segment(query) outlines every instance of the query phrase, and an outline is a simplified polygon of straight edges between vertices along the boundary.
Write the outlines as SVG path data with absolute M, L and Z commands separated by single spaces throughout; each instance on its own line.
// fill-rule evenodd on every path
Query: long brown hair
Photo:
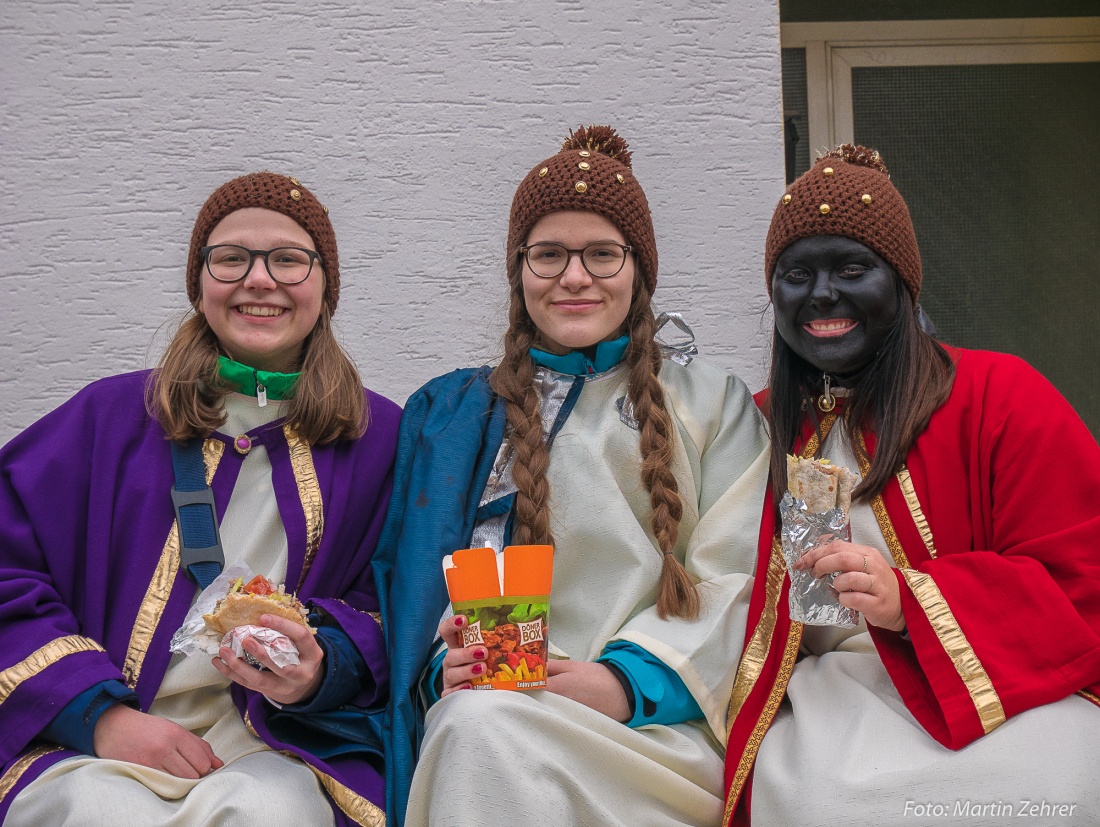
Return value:
M 664 619 L 670 616 L 692 619 L 698 616 L 700 604 L 696 584 L 673 553 L 684 508 L 672 468 L 673 424 L 665 404 L 664 392 L 658 378 L 663 356 L 654 338 L 655 323 L 650 296 L 641 269 L 637 267 L 631 304 L 626 320 L 630 341 L 625 357 L 629 369 L 628 392 L 640 435 L 641 478 L 649 494 L 652 511 L 651 526 L 663 558 L 657 605 L 658 616 Z M 548 470 L 550 456 L 543 439 L 539 394 L 533 382 L 534 368 L 528 349 L 538 343 L 539 331 L 527 312 L 522 286 L 522 261 L 518 248 L 510 251 L 509 281 L 510 289 L 509 325 L 504 338 L 504 356 L 489 378 L 491 387 L 506 403 L 506 414 L 516 452 L 512 475 L 517 487 L 514 538 L 515 544 L 554 543 L 550 527 Z
M 176 441 L 205 437 L 223 425 L 227 419 L 221 400 L 233 389 L 218 379 L 216 368 L 219 355 L 223 355 L 215 334 L 203 314 L 193 311 L 183 321 L 165 351 L 146 388 L 146 408 L 161 424 L 169 438 Z M 311 444 L 325 444 L 340 440 L 356 439 L 366 431 L 368 416 L 361 380 L 354 365 L 336 340 L 331 329 L 330 312 L 326 305 L 304 343 L 299 377 L 285 416 L 300 436 Z
M 849 430 L 871 431 L 877 436 L 874 457 L 867 457 L 861 441 L 852 439 L 852 448 L 858 459 L 871 463 L 868 472 L 852 494 L 854 499 L 867 502 L 879 494 L 904 463 L 908 451 L 927 425 L 932 415 L 949 397 L 954 378 L 954 364 L 948 352 L 919 326 L 912 300 L 900 278 L 895 277 L 898 300 L 897 321 L 872 363 L 862 370 L 850 388 L 845 413 Z M 806 412 L 813 420 L 816 433 L 821 434 L 816 402 L 823 389 L 823 372 L 797 355 L 774 329 L 767 415 L 771 437 L 771 485 L 776 504 L 787 489 L 786 458 L 801 433 Z

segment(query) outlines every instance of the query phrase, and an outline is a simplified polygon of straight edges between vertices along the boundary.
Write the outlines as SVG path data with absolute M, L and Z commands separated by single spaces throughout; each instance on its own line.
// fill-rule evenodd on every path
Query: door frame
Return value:
M 806 49 L 807 107 L 807 130 L 812 162 L 815 155 L 843 143 L 854 143 L 851 69 L 858 67 L 887 66 L 1100 62 L 1100 17 L 789 23 L 780 26 L 781 47 Z

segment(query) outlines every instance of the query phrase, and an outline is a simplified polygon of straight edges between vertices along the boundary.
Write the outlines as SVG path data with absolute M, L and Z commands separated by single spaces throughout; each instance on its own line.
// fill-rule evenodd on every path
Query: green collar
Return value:
M 218 377 L 231 386 L 238 392 L 247 396 L 258 396 L 259 387 L 265 389 L 267 397 L 276 400 L 283 400 L 291 398 L 300 373 L 281 373 L 258 370 L 232 360 L 224 356 L 219 356 L 217 368 Z
M 592 375 L 609 370 L 621 362 L 629 344 L 629 335 L 624 335 L 614 340 L 598 343 L 590 357 L 581 351 L 573 351 L 562 355 L 552 354 L 533 347 L 529 349 L 530 356 L 535 363 L 546 367 L 559 373 L 570 375 Z

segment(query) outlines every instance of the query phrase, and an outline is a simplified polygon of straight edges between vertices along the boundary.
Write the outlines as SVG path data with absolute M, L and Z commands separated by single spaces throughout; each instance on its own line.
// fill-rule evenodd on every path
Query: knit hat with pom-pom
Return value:
M 335 234 L 325 206 L 295 178 L 264 171 L 248 174 L 229 181 L 217 188 L 208 198 L 198 214 L 191 238 L 186 280 L 188 298 L 194 306 L 199 301 L 203 260 L 200 250 L 206 245 L 210 234 L 221 220 L 236 210 L 253 207 L 269 209 L 287 215 L 309 233 L 320 256 L 325 278 L 324 299 L 330 313 L 335 311 L 339 296 L 340 284 L 339 262 Z
M 801 238 L 822 235 L 844 236 L 855 240 L 869 248 L 889 263 L 899 275 L 915 303 L 919 297 L 922 276 L 921 259 L 910 214 L 903 198 L 891 182 L 885 165 L 878 151 L 845 143 L 819 158 L 812 168 L 793 183 L 782 197 L 773 215 L 766 242 L 765 272 L 769 297 L 775 263 L 785 248 Z
M 534 224 L 545 215 L 558 211 L 588 211 L 603 215 L 617 226 L 634 252 L 635 258 L 648 291 L 652 293 L 656 286 L 658 261 L 651 215 L 645 194 L 632 172 L 630 151 L 626 142 L 609 126 L 582 126 L 565 140 L 559 153 L 536 165 L 527 175 L 517 189 L 511 207 L 507 248 L 510 263 L 514 261 Z

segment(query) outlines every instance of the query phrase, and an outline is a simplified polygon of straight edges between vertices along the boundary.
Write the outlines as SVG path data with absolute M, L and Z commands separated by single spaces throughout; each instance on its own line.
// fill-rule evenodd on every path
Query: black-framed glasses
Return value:
M 578 255 L 586 271 L 595 278 L 609 278 L 618 274 L 624 266 L 627 254 L 634 250 L 631 246 L 610 242 L 596 242 L 579 249 L 572 249 L 555 242 L 543 242 L 519 248 L 529 268 L 538 278 L 558 278 L 567 268 L 572 255 Z
M 268 273 L 275 282 L 286 285 L 292 285 L 305 281 L 311 273 L 315 262 L 320 261 L 320 256 L 316 251 L 295 247 L 283 247 L 266 250 L 249 249 L 238 245 L 221 244 L 202 248 L 200 252 L 204 259 L 208 273 L 218 282 L 235 282 L 244 278 L 251 270 L 257 256 L 262 257 Z

